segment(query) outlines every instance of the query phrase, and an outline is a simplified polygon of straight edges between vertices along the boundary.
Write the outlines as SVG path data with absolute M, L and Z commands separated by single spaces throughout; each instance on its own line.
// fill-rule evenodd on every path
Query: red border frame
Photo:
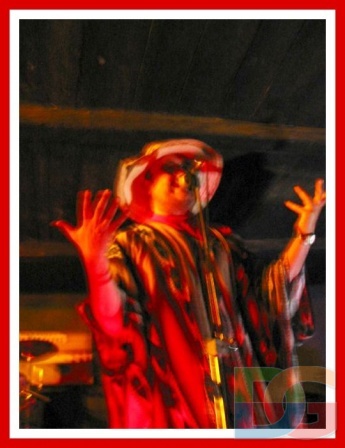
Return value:
M 53 0 L 49 2 L 41 0 L 2 0 L 0 7 L 0 41 L 2 60 L 9 63 L 9 11 L 15 9 L 178 9 L 271 9 L 336 10 L 336 148 L 344 147 L 344 136 L 342 118 L 342 105 L 341 100 L 344 96 L 344 65 L 341 60 L 345 53 L 344 44 L 344 0 L 281 0 L 277 8 L 277 0 L 242 0 L 239 4 L 233 1 L 215 0 L 210 8 L 197 1 L 185 1 L 178 0 L 166 2 L 163 8 L 160 1 L 135 1 L 121 6 L 110 0 L 99 0 L 95 2 L 91 0 Z M 9 432 L 9 367 L 9 293 L 9 219 L 4 219 L 9 212 L 9 71 L 4 63 L 1 72 L 1 103 L 3 107 L 1 141 L 2 142 L 0 187 L 2 192 L 2 207 L 5 212 L 2 216 L 1 246 L 4 261 L 2 269 L 4 277 L 1 283 L 3 323 L 0 327 L 0 339 L 2 343 L 2 365 L 0 370 L 2 415 L 0 429 L 0 446 L 5 447 L 13 447 L 36 448 L 43 447 L 48 443 L 51 448 L 57 447 L 66 442 L 64 439 L 9 439 Z M 200 447 L 216 443 L 218 448 L 233 446 L 246 446 L 255 443 L 256 447 L 277 444 L 277 439 L 262 440 L 216 439 L 65 439 L 67 443 L 72 443 L 76 446 L 92 446 L 101 442 L 103 446 L 149 446 L 153 448 L 163 444 L 168 448 L 184 442 Z M 310 443 L 317 447 L 325 443 L 329 446 L 344 446 L 344 426 L 341 419 L 344 414 L 344 387 L 341 378 L 337 382 L 337 430 L 335 439 L 313 439 Z M 336 327 L 336 336 L 337 346 L 341 347 L 342 330 L 341 330 L 344 302 L 341 298 L 341 284 L 336 281 L 336 304 L 337 308 Z M 336 193 L 341 194 L 342 155 L 338 148 L 336 154 Z M 279 439 L 279 447 L 291 443 L 296 447 L 308 440 L 288 439 Z M 341 268 L 341 256 L 336 249 L 336 279 Z M 336 248 L 344 242 L 343 233 L 336 231 Z M 343 218 L 337 214 L 336 228 L 343 229 Z M 337 350 L 336 363 L 339 367 L 341 352 Z

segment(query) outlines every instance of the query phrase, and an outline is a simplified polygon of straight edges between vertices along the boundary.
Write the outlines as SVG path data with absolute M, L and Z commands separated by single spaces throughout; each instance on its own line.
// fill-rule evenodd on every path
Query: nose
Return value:
M 187 188 L 189 187 L 187 177 L 188 177 L 188 173 L 184 170 L 179 170 L 176 174 L 176 181 L 179 186 L 183 188 Z

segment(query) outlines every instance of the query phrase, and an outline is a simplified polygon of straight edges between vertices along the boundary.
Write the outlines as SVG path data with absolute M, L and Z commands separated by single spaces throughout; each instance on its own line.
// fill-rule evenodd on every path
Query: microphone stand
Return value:
M 213 335 L 214 337 L 205 341 L 205 350 L 210 369 L 211 378 L 215 386 L 213 392 L 213 402 L 217 429 L 227 429 L 227 423 L 224 398 L 221 391 L 224 387 L 221 375 L 221 366 L 218 351 L 218 346 L 217 341 L 222 341 L 225 339 L 222 331 L 222 325 L 214 277 L 211 264 L 211 253 L 210 253 L 206 227 L 201 204 L 199 183 L 195 173 L 188 173 L 191 177 L 190 184 L 193 189 L 198 207 L 199 224 L 202 237 L 202 246 L 203 250 L 202 263 L 202 268 L 205 279 L 205 284 L 207 295 L 207 299 L 211 320 Z

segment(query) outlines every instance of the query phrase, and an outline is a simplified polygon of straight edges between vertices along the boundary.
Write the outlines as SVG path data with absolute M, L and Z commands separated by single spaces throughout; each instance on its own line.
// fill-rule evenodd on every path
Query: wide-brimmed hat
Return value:
M 153 168 L 162 157 L 181 155 L 194 161 L 195 159 L 195 175 L 197 176 L 202 207 L 206 206 L 213 196 L 217 189 L 222 175 L 223 161 L 222 156 L 207 144 L 201 141 L 194 139 L 175 139 L 148 143 L 142 149 L 139 155 L 124 159 L 120 162 L 117 174 L 114 184 L 114 193 L 119 199 L 119 207 L 127 209 L 128 216 L 135 221 L 141 222 L 150 217 L 152 213 L 150 203 L 148 178 L 155 175 Z M 199 211 L 196 203 L 191 213 L 195 214 Z

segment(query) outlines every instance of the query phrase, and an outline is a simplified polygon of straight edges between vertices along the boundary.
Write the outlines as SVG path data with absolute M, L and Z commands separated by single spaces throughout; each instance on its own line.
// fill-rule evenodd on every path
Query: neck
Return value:
M 162 222 L 173 222 L 188 221 L 193 215 L 189 212 L 182 214 L 167 214 L 153 213 L 149 220 L 157 221 Z

